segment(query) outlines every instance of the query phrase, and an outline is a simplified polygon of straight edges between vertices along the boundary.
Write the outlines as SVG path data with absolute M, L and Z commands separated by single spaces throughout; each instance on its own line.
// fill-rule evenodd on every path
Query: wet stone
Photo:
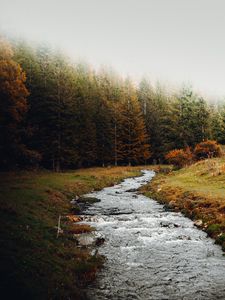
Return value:
M 100 234 L 97 232 L 93 232 L 89 233 L 85 233 L 77 234 L 73 234 L 73 237 L 77 244 L 77 245 L 82 246 L 99 246 L 104 243 L 105 239 L 102 234 Z
M 96 239 L 95 244 L 96 246 L 100 246 L 101 245 L 105 242 L 105 240 L 102 236 L 100 239 L 100 237 Z
M 95 197 L 80 197 L 77 199 L 77 203 L 81 203 L 92 204 L 98 202 L 102 201 L 101 200 Z
M 199 227 L 203 226 L 203 221 L 200 219 L 194 221 L 194 225 L 197 227 Z
M 138 190 L 134 188 L 132 188 L 125 191 L 126 192 L 136 192 Z
M 174 227 L 179 227 L 179 224 L 174 223 L 176 224 L 166 221 L 161 221 L 160 224 L 161 227 L 173 228 Z

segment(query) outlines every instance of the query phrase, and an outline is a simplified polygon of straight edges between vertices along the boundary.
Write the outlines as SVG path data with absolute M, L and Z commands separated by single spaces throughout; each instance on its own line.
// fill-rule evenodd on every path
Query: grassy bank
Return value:
M 198 162 L 190 166 L 177 171 L 170 172 L 169 174 L 158 174 L 152 181 L 152 182 L 143 188 L 144 193 L 148 196 L 156 199 L 160 202 L 165 204 L 170 209 L 180 211 L 187 216 L 196 221 L 196 225 L 205 230 L 209 235 L 215 239 L 218 244 L 222 245 L 223 250 L 225 251 L 225 157 L 222 158 L 210 159 Z
M 78 286 L 94 278 L 95 273 L 102 263 L 102 258 L 97 256 L 91 256 L 88 250 L 77 247 L 70 235 L 63 234 L 56 238 L 58 216 L 72 214 L 70 200 L 76 195 L 80 195 L 94 190 L 99 190 L 106 186 L 112 185 L 127 177 L 139 175 L 141 167 L 119 167 L 115 168 L 94 168 L 62 173 L 40 172 L 0 173 L 0 215 L 1 221 L 0 232 L 1 246 L 0 250 L 1 264 L 1 295 L 8 295 L 3 299 L 11 299 L 15 297 L 22 299 L 86 299 Z M 64 229 L 68 227 L 70 231 L 75 232 L 93 230 L 89 228 L 82 228 L 68 221 L 63 222 Z

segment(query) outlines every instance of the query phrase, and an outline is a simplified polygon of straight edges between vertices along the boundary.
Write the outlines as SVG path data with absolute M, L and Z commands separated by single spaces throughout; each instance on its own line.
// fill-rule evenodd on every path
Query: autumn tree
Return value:
M 24 116 L 28 109 L 27 102 L 28 91 L 25 85 L 26 76 L 19 64 L 13 60 L 13 52 L 10 44 L 2 38 L 0 40 L 0 126 L 1 130 L 0 141 L 0 165 L 2 168 L 11 167 L 15 167 L 19 163 L 23 161 L 32 154 L 25 146 L 22 141 L 23 128 L 22 124 Z

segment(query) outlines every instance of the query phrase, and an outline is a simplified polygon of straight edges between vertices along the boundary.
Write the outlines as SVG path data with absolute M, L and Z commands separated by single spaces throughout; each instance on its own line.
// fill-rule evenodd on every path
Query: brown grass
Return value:
M 154 198 L 160 202 L 165 204 L 167 207 L 176 211 L 180 211 L 185 215 L 194 220 L 202 220 L 202 227 L 211 237 L 215 238 L 216 242 L 222 245 L 223 250 L 225 251 L 225 240 L 222 239 L 225 234 L 225 185 L 224 158 L 219 158 L 217 159 L 210 159 L 198 162 L 191 166 L 178 171 L 174 171 L 166 175 L 164 174 L 160 174 L 156 176 L 149 185 L 145 186 L 142 190 L 147 196 Z
M 89 225 L 85 224 L 72 224 L 74 225 L 70 225 L 70 227 L 67 231 L 67 233 L 71 234 L 75 234 L 88 233 L 94 231 L 94 228 Z

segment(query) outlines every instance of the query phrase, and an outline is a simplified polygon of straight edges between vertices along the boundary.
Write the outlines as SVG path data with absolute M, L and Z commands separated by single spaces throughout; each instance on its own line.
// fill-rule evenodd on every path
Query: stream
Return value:
M 168 299 L 174 300 L 186 299 L 190 300 L 197 299 L 225 299 L 225 258 L 220 247 L 214 244 L 213 240 L 207 237 L 206 233 L 196 228 L 191 220 L 176 212 L 166 211 L 163 206 L 155 201 L 137 193 L 136 189 L 150 181 L 155 174 L 151 171 L 143 171 L 143 176 L 125 179 L 121 184 L 119 184 L 88 195 L 102 200 L 86 209 L 83 213 L 86 222 L 96 228 L 97 233 L 105 237 L 105 243 L 98 248 L 99 253 L 106 257 L 104 268 L 100 271 L 95 282 L 86 290 L 90 300 L 121 299 L 138 299 L 145 300 L 150 299 L 159 300 Z

